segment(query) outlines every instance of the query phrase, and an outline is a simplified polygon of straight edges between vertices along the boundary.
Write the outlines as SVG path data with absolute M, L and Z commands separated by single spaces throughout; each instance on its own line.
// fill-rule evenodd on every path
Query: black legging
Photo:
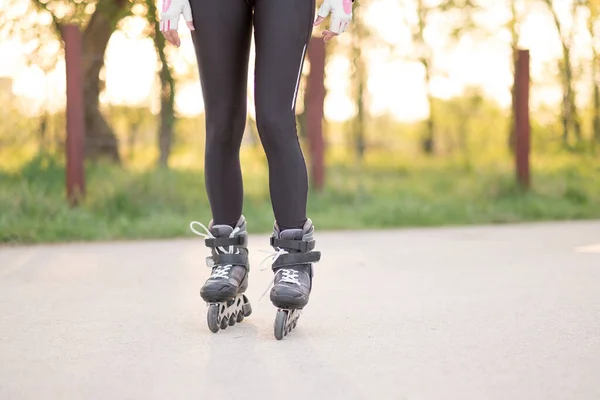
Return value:
M 281 229 L 302 227 L 306 220 L 308 185 L 306 165 L 297 136 L 295 116 L 295 104 L 300 74 L 313 24 L 316 0 L 190 0 L 195 28 L 192 35 L 196 52 L 205 106 L 206 126 L 205 177 L 207 192 L 215 224 L 236 224 L 242 212 L 243 190 L 239 153 L 247 115 L 247 84 L 249 55 L 252 31 L 254 25 L 256 57 L 255 72 L 255 100 L 257 128 L 268 161 L 270 194 L 275 218 Z

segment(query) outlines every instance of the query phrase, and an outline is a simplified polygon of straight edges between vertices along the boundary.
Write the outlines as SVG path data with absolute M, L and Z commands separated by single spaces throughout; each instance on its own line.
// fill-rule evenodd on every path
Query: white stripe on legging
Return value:
M 300 64 L 297 77 L 297 80 L 294 93 L 291 109 L 293 110 L 294 109 L 297 95 L 302 68 L 305 54 L 306 47 L 305 43 L 303 50 Z

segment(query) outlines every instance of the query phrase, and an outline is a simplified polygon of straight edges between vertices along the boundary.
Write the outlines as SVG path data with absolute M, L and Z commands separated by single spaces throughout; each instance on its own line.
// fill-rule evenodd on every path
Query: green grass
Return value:
M 311 192 L 308 213 L 319 229 L 357 229 L 475 224 L 549 220 L 600 218 L 600 162 L 583 156 L 558 156 L 533 159 L 533 189 L 525 194 L 515 186 L 511 164 L 493 163 L 475 165 L 441 160 L 405 160 L 385 161 L 387 157 L 372 157 L 362 170 L 332 164 L 327 170 L 327 186 L 322 193 Z M 67 206 L 64 196 L 64 167 L 51 157 L 36 157 L 16 172 L 0 172 L 0 243 L 23 243 L 183 237 L 191 235 L 188 225 L 192 219 L 207 223 L 210 219 L 210 211 L 205 191 L 202 171 L 177 169 L 136 171 L 106 166 L 87 166 L 87 197 L 82 206 L 72 209 Z M 244 210 L 251 232 L 267 232 L 272 228 L 273 218 L 269 199 L 266 167 L 263 158 L 244 164 L 245 203 Z

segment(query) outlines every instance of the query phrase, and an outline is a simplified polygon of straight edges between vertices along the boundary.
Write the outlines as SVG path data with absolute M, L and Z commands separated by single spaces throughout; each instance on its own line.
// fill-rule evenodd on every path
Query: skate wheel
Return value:
M 220 330 L 218 318 L 219 314 L 219 305 L 213 304 L 211 304 L 208 309 L 207 317 L 207 321 L 209 329 L 214 333 L 216 333 Z
M 252 308 L 250 303 L 248 299 L 244 294 L 243 297 L 243 303 L 242 308 L 244 317 L 246 317 L 250 316 L 252 312 Z
M 235 325 L 237 317 L 235 314 L 233 316 L 232 314 L 228 320 L 228 325 L 231 326 Z
M 286 325 L 288 316 L 287 312 L 282 310 L 278 310 L 277 313 L 274 324 L 274 335 L 277 340 L 282 340 L 285 335 L 287 335 Z
M 223 330 L 225 330 L 229 325 L 229 319 L 227 317 L 223 317 L 220 324 L 220 328 Z
M 242 311 L 240 311 L 237 316 L 237 322 L 240 323 L 243 321 L 245 316 L 244 317 L 244 312 Z

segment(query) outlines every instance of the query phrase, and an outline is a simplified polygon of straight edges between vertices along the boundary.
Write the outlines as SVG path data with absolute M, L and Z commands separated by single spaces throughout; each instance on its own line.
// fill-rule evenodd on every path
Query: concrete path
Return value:
M 275 311 L 267 297 L 257 301 L 270 282 L 272 272 L 258 268 L 268 244 L 267 236 L 251 236 L 252 271 L 249 294 L 255 313 L 243 323 L 213 335 L 206 326 L 206 308 L 197 291 L 209 272 L 202 262 L 207 253 L 201 239 L 146 242 L 58 245 L 0 249 L 0 399 L 264 399 L 451 399 L 600 400 L 600 221 L 596 222 L 365 232 L 321 233 L 316 237 L 324 259 L 317 267 L 314 293 L 295 330 L 282 341 L 274 340 L 272 327 Z

